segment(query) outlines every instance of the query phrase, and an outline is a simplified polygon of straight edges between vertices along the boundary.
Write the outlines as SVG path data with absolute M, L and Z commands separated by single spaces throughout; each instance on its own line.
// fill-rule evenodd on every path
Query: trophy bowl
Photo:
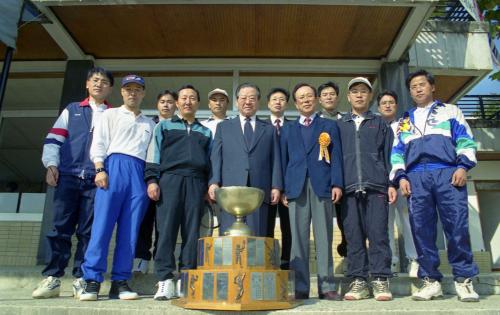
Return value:
M 226 235 L 235 236 L 252 236 L 252 231 L 244 222 L 244 217 L 255 211 L 262 204 L 264 197 L 264 192 L 260 189 L 252 187 L 240 186 L 229 186 L 220 188 L 215 191 L 217 204 L 227 212 L 236 217 L 236 220 L 230 228 L 225 233 Z

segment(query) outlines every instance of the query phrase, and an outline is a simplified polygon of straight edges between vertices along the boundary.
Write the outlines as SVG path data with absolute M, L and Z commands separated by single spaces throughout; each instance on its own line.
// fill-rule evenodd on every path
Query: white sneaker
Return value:
M 377 279 L 371 282 L 371 283 L 373 291 L 373 294 L 376 301 L 391 301 L 393 298 L 392 294 L 390 290 L 389 281 L 387 280 L 383 280 Z
M 45 298 L 59 297 L 60 293 L 60 291 L 61 281 L 56 277 L 50 276 L 40 282 L 37 288 L 33 291 L 32 296 L 32 297 L 36 299 Z
M 436 280 L 432 281 L 428 278 L 427 277 L 423 279 L 423 286 L 416 292 L 412 295 L 412 299 L 416 301 L 428 301 L 433 299 L 442 298 L 443 296 L 442 290 L 440 282 Z
M 176 293 L 177 297 L 182 298 L 184 297 L 184 295 L 182 291 L 181 290 L 181 279 L 178 279 L 176 283 Z
M 408 267 L 408 271 L 409 277 L 414 278 L 418 278 L 418 272 L 419 266 L 418 262 L 414 259 L 409 259 Z
M 479 300 L 479 296 L 474 290 L 472 283 L 472 279 L 468 278 L 462 283 L 459 283 L 455 281 L 455 287 L 457 294 L 458 299 L 463 302 L 478 302 Z
M 168 279 L 164 281 L 159 281 L 157 285 L 158 289 L 154 297 L 154 300 L 167 300 L 172 299 L 177 297 L 176 294 L 176 284 L 175 284 L 173 279 Z
M 83 278 L 78 278 L 74 280 L 72 286 L 73 292 L 73 296 L 75 299 L 79 299 L 84 287 L 86 282 L 85 281 Z
M 136 258 L 135 257 L 132 271 L 135 272 L 137 272 L 145 274 L 148 272 L 149 262 L 149 261 L 144 259 L 138 258 Z

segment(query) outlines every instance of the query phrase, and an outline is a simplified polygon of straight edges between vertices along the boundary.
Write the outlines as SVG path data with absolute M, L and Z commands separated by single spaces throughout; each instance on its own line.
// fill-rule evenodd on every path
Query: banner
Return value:
M 0 41 L 6 45 L 15 49 L 18 32 L 17 30 L 23 2 L 22 0 L 0 0 Z

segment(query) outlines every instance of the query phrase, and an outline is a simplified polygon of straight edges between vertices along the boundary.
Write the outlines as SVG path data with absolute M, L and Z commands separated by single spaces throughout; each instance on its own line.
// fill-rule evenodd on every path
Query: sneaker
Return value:
M 132 271 L 138 273 L 147 274 L 149 265 L 149 261 L 144 259 L 139 258 L 135 258 L 137 259 L 134 259 L 134 262 Z
M 73 296 L 75 299 L 79 299 L 85 285 L 85 280 L 82 278 L 78 278 L 74 280 L 72 286 L 73 292 Z
M 356 278 L 350 285 L 350 289 L 344 296 L 344 300 L 358 300 L 365 299 L 370 297 L 370 294 L 367 282 L 366 281 L 362 279 Z
M 409 277 L 414 278 L 418 278 L 418 272 L 419 266 L 418 262 L 414 259 L 409 259 L 408 270 Z
M 40 282 L 37 288 L 33 291 L 32 296 L 32 297 L 36 299 L 47 298 L 59 297 L 60 293 L 60 291 L 61 281 L 56 277 L 50 276 Z
M 157 285 L 158 289 L 154 297 L 154 300 L 167 300 L 172 299 L 177 297 L 176 294 L 176 284 L 175 284 L 173 279 L 168 279 L 164 281 L 159 281 Z
M 139 295 L 130 288 L 128 284 L 127 280 L 115 280 L 111 282 L 111 287 L 109 293 L 109 298 L 111 299 L 130 300 L 134 300 L 139 299 Z
M 426 277 L 426 278 L 423 279 L 423 286 L 416 292 L 412 295 L 412 299 L 416 301 L 428 301 L 434 299 L 442 298 L 443 296 L 442 290 L 440 282 L 436 280 L 430 279 Z
M 98 296 L 100 288 L 100 283 L 92 280 L 86 280 L 84 284 L 82 292 L 80 294 L 79 300 L 82 301 L 96 301 L 98 298 Z
M 455 287 L 457 294 L 458 299 L 463 302 L 478 302 L 479 300 L 479 296 L 474 290 L 472 282 L 472 279 L 468 278 L 463 282 L 462 283 L 455 281 Z
M 373 294 L 376 301 L 388 301 L 392 300 L 392 294 L 389 287 L 389 281 L 387 280 L 382 280 L 378 278 L 377 279 L 371 282 L 371 285 L 373 290 Z

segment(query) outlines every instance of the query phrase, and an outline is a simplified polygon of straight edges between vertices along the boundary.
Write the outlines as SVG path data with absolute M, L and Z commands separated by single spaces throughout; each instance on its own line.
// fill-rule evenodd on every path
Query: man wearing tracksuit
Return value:
M 380 116 L 376 116 L 368 110 L 370 101 L 372 97 L 372 87 L 367 78 L 358 77 L 351 80 L 348 84 L 348 100 L 352 107 L 350 112 L 343 116 L 339 123 L 343 153 L 344 176 L 345 190 L 342 202 L 342 216 L 347 245 L 347 256 L 348 260 L 347 277 L 352 279 L 349 292 L 344 295 L 344 300 L 358 300 L 370 297 L 370 292 L 367 281 L 370 274 L 373 279 L 371 284 L 376 301 L 387 301 L 392 299 L 388 278 L 392 277 L 391 267 L 391 253 L 388 236 L 388 204 L 395 201 L 397 193 L 394 187 L 389 187 L 388 177 L 390 168 L 389 159 L 393 137 L 391 129 Z M 367 238 L 370 244 L 368 250 L 366 244 Z
M 167 300 L 177 297 L 173 273 L 176 268 L 174 253 L 177 237 L 180 227 L 182 240 L 179 269 L 196 269 L 197 244 L 201 215 L 207 190 L 207 178 L 209 174 L 209 158 L 212 135 L 210 129 L 202 125 L 195 117 L 200 98 L 197 90 L 191 84 L 179 88 L 176 104 L 179 113 L 171 119 L 160 121 L 154 130 L 154 135 L 149 147 L 145 177 L 148 183 L 148 196 L 157 203 L 156 219 L 158 230 L 158 236 L 157 249 L 155 257 L 155 272 L 158 279 L 158 289 L 154 297 L 155 300 Z
M 124 103 L 121 107 L 107 110 L 102 116 L 100 123 L 96 127 L 90 152 L 90 158 L 94 163 L 96 170 L 95 182 L 98 188 L 95 199 L 94 221 L 92 226 L 91 237 L 82 267 L 86 283 L 84 290 L 80 295 L 80 301 L 97 301 L 100 285 L 104 279 L 103 275 L 107 269 L 107 261 L 109 244 L 116 224 L 116 243 L 111 274 L 111 287 L 108 298 L 115 299 L 130 300 L 138 298 L 138 294 L 132 291 L 128 285 L 127 280 L 131 278 L 134 256 L 139 228 L 148 205 L 144 177 L 144 170 L 146 153 L 155 125 L 153 121 L 141 113 L 140 105 L 145 95 L 145 83 L 143 78 L 133 74 L 123 77 L 121 84 L 121 93 Z
M 47 169 L 46 180 L 47 184 L 55 187 L 53 209 L 53 229 L 47 236 L 51 248 L 50 261 L 41 274 L 46 277 L 32 294 L 32 298 L 47 298 L 59 296 L 61 282 L 59 278 L 63 276 L 71 256 L 71 236 L 76 233 L 78 241 L 74 256 L 74 261 L 72 273 L 75 278 L 73 285 L 73 293 L 77 299 L 82 287 L 83 283 L 81 266 L 90 237 L 93 216 L 94 202 L 96 187 L 94 183 L 95 169 L 89 157 L 89 151 L 95 126 L 108 106 L 105 100 L 111 92 L 114 81 L 112 74 L 102 68 L 93 68 L 88 71 L 86 86 L 89 97 L 82 101 L 70 103 L 62 112 L 49 132 L 44 142 L 42 160 L 44 165 Z
M 447 240 L 448 259 L 452 267 L 458 299 L 465 302 L 479 301 L 479 297 L 473 288 L 472 278 L 478 274 L 478 267 L 473 261 L 473 255 L 471 250 L 468 223 L 468 208 L 466 182 L 467 178 L 467 171 L 476 165 L 476 146 L 470 129 L 460 109 L 454 105 L 442 103 L 434 99 L 435 85 L 434 77 L 424 69 L 409 75 L 406 82 L 416 106 L 404 114 L 400 120 L 391 155 L 391 179 L 400 186 L 403 195 L 408 196 L 411 226 L 419 263 L 418 277 L 423 279 L 423 286 L 411 297 L 415 300 L 429 300 L 443 296 L 440 283 L 442 276 L 438 269 L 440 263 L 436 240 L 437 235 L 436 228 L 438 212 Z

